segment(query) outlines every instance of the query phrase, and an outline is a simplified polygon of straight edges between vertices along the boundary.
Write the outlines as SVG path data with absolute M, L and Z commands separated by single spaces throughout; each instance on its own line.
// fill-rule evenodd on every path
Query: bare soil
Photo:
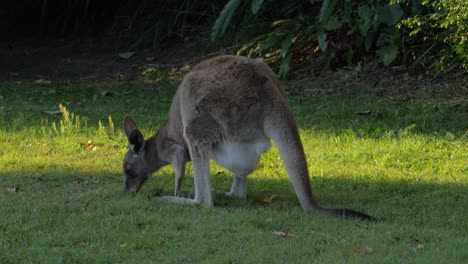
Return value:
M 128 59 L 120 58 L 119 53 L 126 52 L 126 49 L 108 48 L 116 45 L 104 45 L 95 39 L 85 39 L 69 41 L 60 40 L 12 40 L 0 42 L 0 82 L 10 82 L 44 80 L 63 83 L 70 82 L 103 82 L 107 81 L 128 82 L 139 80 L 142 72 L 146 67 L 154 65 L 170 68 L 179 68 L 185 65 L 192 65 L 208 57 L 223 54 L 235 54 L 235 47 L 225 48 L 206 45 L 190 40 L 180 43 L 172 43 L 163 48 L 142 50 L 137 50 L 135 54 Z M 409 100 L 427 97 L 445 99 L 454 99 L 464 102 L 468 101 L 468 76 L 466 71 L 461 70 L 435 77 L 413 72 L 401 67 L 388 68 L 356 72 L 357 71 L 339 71 L 288 82 L 287 88 L 291 94 L 311 96 L 330 93 L 344 92 L 354 89 L 364 92 L 369 89 L 374 93 L 380 96 L 400 100 Z
M 196 62 L 206 57 L 229 52 L 226 48 L 213 52 L 214 47 L 203 45 L 192 44 L 189 40 L 185 43 L 174 43 L 158 49 L 137 50 L 135 54 L 127 59 L 120 57 L 119 53 L 127 52 L 126 49 L 109 48 L 110 45 L 103 45 L 94 39 L 72 40 L 13 40 L 0 42 L 0 81 L 23 81 L 43 79 L 54 82 L 94 80 L 109 80 L 130 81 L 138 78 L 144 66 L 155 65 L 166 67 L 176 67 Z

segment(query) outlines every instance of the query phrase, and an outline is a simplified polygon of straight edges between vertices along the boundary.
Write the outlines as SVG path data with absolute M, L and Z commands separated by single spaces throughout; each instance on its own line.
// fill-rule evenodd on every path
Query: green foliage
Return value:
M 306 69 L 314 71 L 329 67 L 340 67 L 361 62 L 378 62 L 386 66 L 397 63 L 408 64 L 419 64 L 427 53 L 427 49 L 436 42 L 439 46 L 444 42 L 444 47 L 438 55 L 440 59 L 436 65 L 438 70 L 449 67 L 460 60 L 465 67 L 468 59 L 467 40 L 467 5 L 462 4 L 463 0 L 432 1 L 404 0 L 391 2 L 382 0 L 374 1 L 329 0 L 317 1 L 243 1 L 230 0 L 217 19 L 212 30 L 212 39 L 215 40 L 227 32 L 228 23 L 237 23 L 262 26 L 263 22 L 270 22 L 271 27 L 265 34 L 263 29 L 259 35 L 252 38 L 239 49 L 238 54 L 263 57 L 271 64 L 276 66 L 282 79 L 287 78 L 290 69 L 307 65 Z M 281 11 L 273 13 L 272 9 Z M 432 53 L 440 50 L 435 48 Z
M 350 1 L 326 0 L 324 1 L 299 1 L 279 4 L 279 1 L 252 1 L 252 8 L 261 20 L 266 14 L 273 15 L 267 12 L 277 4 L 286 12 L 278 14 L 273 18 L 270 31 L 252 39 L 239 49 L 238 54 L 246 54 L 250 56 L 260 56 L 265 58 L 267 62 L 278 65 L 280 78 L 286 78 L 292 66 L 296 64 L 312 64 L 316 68 L 323 68 L 323 66 L 339 66 L 342 54 L 348 54 L 347 63 L 355 63 L 368 57 L 377 55 L 378 60 L 387 66 L 395 61 L 399 52 L 397 40 L 398 34 L 391 28 L 401 19 L 403 12 L 399 4 L 388 4 L 384 1 L 377 1 L 358 3 Z M 253 18 L 249 16 L 250 10 L 237 4 L 233 9 L 233 1 L 229 1 L 225 8 L 218 18 L 213 29 L 213 39 L 219 38 L 227 27 L 224 22 L 232 19 L 234 11 L 238 13 L 237 18 L 250 17 L 249 24 Z M 262 13 L 258 12 L 260 4 L 266 5 Z M 310 12 L 303 12 L 304 7 L 310 8 Z M 219 27 L 222 23 L 224 27 Z M 318 15 L 314 12 L 318 11 Z
M 408 32 L 409 45 L 417 46 L 417 48 L 412 48 L 410 55 L 416 58 L 414 64 L 420 64 L 424 62 L 423 66 L 437 72 L 449 69 L 458 64 L 468 70 L 468 5 L 465 0 L 424 0 L 420 1 L 398 0 L 398 2 L 406 5 L 409 10 L 409 16 L 401 21 L 398 26 L 400 30 Z M 433 49 L 434 45 L 439 48 Z
M 232 19 L 241 2 L 241 0 L 230 0 L 225 6 L 222 10 L 220 14 L 218 19 L 215 22 L 212 28 L 211 37 L 213 39 L 215 39 L 224 34 Z

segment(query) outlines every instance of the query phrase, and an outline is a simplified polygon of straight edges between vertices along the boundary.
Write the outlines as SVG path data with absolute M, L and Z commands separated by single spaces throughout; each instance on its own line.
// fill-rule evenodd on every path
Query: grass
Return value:
M 300 207 L 275 148 L 264 155 L 259 168 L 249 179 L 249 200 L 240 201 L 218 196 L 215 201 L 216 208 L 210 209 L 164 203 L 151 200 L 155 189 L 160 188 L 167 194 L 172 193 L 173 183 L 172 169 L 168 167 L 155 174 L 138 194 L 124 192 L 121 162 L 127 143 L 120 127 L 124 116 L 129 113 L 137 120 L 146 136 L 152 134 L 165 119 L 174 89 L 170 88 L 160 92 L 143 87 L 110 86 L 103 88 L 74 84 L 42 87 L 31 84 L 5 84 L 0 84 L 0 263 L 233 263 L 465 263 L 468 258 L 467 243 L 468 198 L 466 98 L 424 98 L 401 101 L 375 95 L 367 87 L 312 97 L 290 97 L 299 124 L 308 160 L 313 189 L 320 201 L 327 206 L 353 208 L 384 219 L 382 223 L 370 224 L 351 220 L 333 219 L 304 212 Z M 227 171 L 214 165 L 212 169 L 212 185 L 219 190 L 228 190 L 232 179 Z M 70 116 L 47 115 L 43 112 L 67 103 Z M 183 189 L 184 194 L 189 192 L 193 179 L 190 165 Z M 279 237 L 273 231 L 287 232 L 295 237 Z M 355 112 L 372 110 L 369 116 L 360 116 Z M 273 200 L 261 205 L 260 200 L 269 198 Z

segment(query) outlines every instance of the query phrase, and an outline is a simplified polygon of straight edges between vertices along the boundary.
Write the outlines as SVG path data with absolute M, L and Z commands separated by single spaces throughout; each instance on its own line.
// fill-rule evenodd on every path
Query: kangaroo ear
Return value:
M 144 148 L 145 142 L 143 134 L 137 129 L 134 129 L 130 134 L 128 137 L 129 142 L 130 146 L 129 146 L 131 151 L 132 150 L 135 154 L 139 154 Z
M 129 138 L 130 138 L 131 133 L 135 130 L 137 129 L 137 125 L 135 121 L 129 116 L 126 116 L 123 123 L 123 129 L 128 139 Z

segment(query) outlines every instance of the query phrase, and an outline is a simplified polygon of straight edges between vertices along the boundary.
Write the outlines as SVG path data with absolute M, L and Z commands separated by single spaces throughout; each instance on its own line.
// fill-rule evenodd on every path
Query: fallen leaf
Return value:
M 43 85 L 47 85 L 51 84 L 51 81 L 47 80 L 45 80 L 41 78 L 42 79 L 35 80 L 34 83 L 37 84 Z
M 112 91 L 106 90 L 104 91 L 103 91 L 99 94 L 102 96 L 111 96 L 116 95 L 116 93 Z
M 265 200 L 258 196 L 253 196 L 252 199 L 255 203 L 261 204 L 263 205 L 267 203 L 263 201 Z
M 89 147 L 93 146 L 93 141 L 92 140 L 88 140 L 86 144 L 87 147 Z
M 7 188 L 6 189 L 7 192 L 16 193 L 19 191 L 19 187 L 17 186 L 13 187 Z
M 136 247 L 136 243 L 130 242 L 132 243 L 122 243 L 120 246 L 120 248 L 126 248 L 131 249 Z
M 372 112 L 371 110 L 368 110 L 364 111 L 356 112 L 357 115 L 366 116 L 370 115 Z
M 51 111 L 44 111 L 42 112 L 50 115 L 61 115 L 62 113 L 62 111 L 60 110 L 53 110 Z
M 273 194 L 263 200 L 266 201 L 264 202 L 271 203 L 273 199 L 279 196 L 280 195 L 275 194 Z
M 81 105 L 81 103 L 76 101 L 71 101 L 66 103 L 68 106 L 77 107 Z
M 122 52 L 124 53 L 119 53 L 118 56 L 124 59 L 128 59 L 133 56 L 136 52 Z
M 367 246 L 363 246 L 356 248 L 351 251 L 355 254 L 368 254 L 373 252 L 373 249 Z
M 298 236 L 292 233 L 290 233 L 279 231 L 273 231 L 272 234 L 285 238 L 295 238 Z
M 272 202 L 274 198 L 279 197 L 281 196 L 277 194 L 272 194 L 266 198 L 262 198 L 258 196 L 253 196 L 252 199 L 255 202 L 263 205 L 268 204 Z

